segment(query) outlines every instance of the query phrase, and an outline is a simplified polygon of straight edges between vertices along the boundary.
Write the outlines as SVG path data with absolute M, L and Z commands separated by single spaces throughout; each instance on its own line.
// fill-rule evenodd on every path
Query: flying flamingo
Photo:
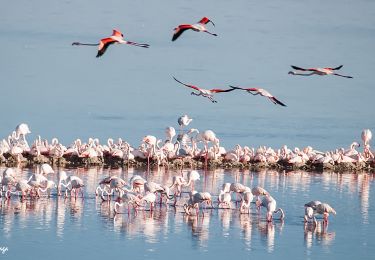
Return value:
M 193 85 L 186 84 L 178 80 L 174 77 L 173 77 L 177 82 L 181 84 L 190 88 L 192 88 L 198 91 L 199 93 L 192 92 L 191 95 L 202 96 L 207 98 L 213 103 L 217 103 L 217 101 L 213 99 L 213 95 L 216 93 L 225 92 L 229 92 L 234 90 L 233 88 L 224 90 L 222 89 L 213 89 L 207 90 L 209 89 L 203 89 Z
M 87 43 L 73 42 L 72 45 L 76 45 L 95 46 L 99 46 L 98 48 L 98 52 L 96 56 L 97 58 L 102 56 L 106 51 L 108 47 L 112 44 L 127 44 L 145 48 L 149 48 L 149 44 L 142 44 L 134 42 L 124 40 L 123 35 L 119 30 L 113 29 L 113 33 L 110 37 L 101 39 L 99 43 L 91 44 L 93 43 Z
M 235 89 L 239 89 L 244 90 L 251 94 L 255 96 L 256 95 L 260 95 L 268 98 L 272 103 L 281 105 L 282 106 L 286 106 L 285 104 L 280 101 L 270 93 L 266 90 L 261 88 L 245 88 L 230 86 L 231 88 Z
M 289 73 L 288 74 L 305 76 L 318 75 L 322 76 L 327 75 L 333 75 L 348 78 L 354 78 L 351 76 L 347 76 L 336 73 L 335 74 L 335 70 L 337 70 L 341 69 L 343 65 L 341 65 L 335 68 L 329 68 L 331 67 L 325 68 L 310 68 L 306 69 L 291 65 L 292 68 L 296 70 L 303 71 L 307 71 L 312 72 L 308 74 L 300 73 L 293 71 L 289 71 Z
M 209 23 L 210 21 L 215 27 L 215 25 L 209 18 L 205 17 L 203 17 L 198 23 L 194 24 L 186 24 L 180 25 L 174 29 L 174 33 L 173 36 L 172 41 L 174 41 L 185 31 L 191 29 L 194 31 L 201 32 L 205 32 L 214 36 L 217 36 L 217 34 L 212 33 L 206 30 L 205 24 Z
M 180 130 L 184 129 L 182 128 L 190 124 L 193 119 L 189 118 L 188 115 L 184 115 L 178 118 L 178 123 L 180 126 Z

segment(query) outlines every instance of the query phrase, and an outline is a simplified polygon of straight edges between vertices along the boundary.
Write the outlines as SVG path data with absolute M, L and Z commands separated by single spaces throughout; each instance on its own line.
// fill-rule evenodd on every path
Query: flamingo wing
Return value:
M 296 70 L 307 71 L 311 69 L 306 69 L 299 67 L 291 65 L 292 68 Z
M 211 22 L 215 27 L 215 25 L 209 18 L 205 17 L 204 17 L 197 23 L 204 24 L 208 24 L 206 23 Z
M 256 88 L 247 88 L 235 87 L 230 85 L 230 87 L 234 89 L 238 89 L 245 90 L 249 92 L 253 91 L 257 91 L 260 89 Z
M 174 33 L 172 39 L 172 41 L 174 41 L 178 38 L 179 38 L 182 33 L 187 30 L 192 28 L 191 25 L 179 25 L 178 27 L 174 29 Z
M 96 56 L 97 58 L 102 56 L 106 51 L 107 49 L 110 45 L 115 43 L 115 40 L 114 40 L 110 38 L 104 38 L 106 39 L 101 39 L 99 44 L 97 56 Z
M 119 31 L 115 29 L 113 29 L 113 31 L 112 36 L 123 37 L 123 34 Z
M 234 90 L 236 89 L 232 88 L 230 89 L 225 89 L 227 90 L 219 89 L 210 89 L 210 92 L 216 93 L 225 92 L 229 92 Z
M 274 104 L 278 104 L 282 106 L 287 106 L 285 104 L 280 101 L 276 98 L 272 96 L 273 97 L 269 97 L 269 98 Z
M 342 65 L 339 66 L 334 68 L 326 68 L 324 69 L 334 70 L 338 70 L 342 68 L 344 66 Z
M 173 77 L 175 81 L 176 81 L 181 84 L 187 87 L 192 88 L 198 91 L 200 91 L 200 88 L 197 87 L 193 85 L 186 84 L 178 80 L 174 77 Z

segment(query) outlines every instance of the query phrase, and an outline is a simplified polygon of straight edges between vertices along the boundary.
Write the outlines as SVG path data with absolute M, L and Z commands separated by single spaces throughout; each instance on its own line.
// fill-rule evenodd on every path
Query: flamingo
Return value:
M 326 203 L 323 203 L 316 205 L 315 211 L 318 215 L 319 214 L 323 215 L 323 222 L 328 223 L 329 212 L 335 215 L 336 215 L 336 211 L 328 204 Z
M 296 70 L 303 71 L 309 71 L 310 73 L 308 74 L 300 73 L 293 71 L 289 71 L 289 73 L 288 74 L 305 76 L 318 75 L 322 76 L 327 75 L 333 75 L 348 78 L 354 78 L 351 76 L 347 76 L 336 73 L 335 74 L 335 70 L 338 70 L 342 68 L 344 66 L 342 65 L 341 65 L 335 68 L 329 68 L 331 67 L 323 68 L 310 68 L 306 69 L 299 67 L 291 65 L 292 68 Z
M 280 208 L 276 209 L 276 201 L 273 197 L 268 194 L 264 196 L 263 196 L 261 200 L 261 204 L 260 206 L 267 208 L 267 222 L 272 222 L 274 213 L 281 212 L 280 220 L 283 221 L 283 220 L 285 216 L 284 211 Z
M 93 43 L 87 43 L 73 42 L 72 45 L 76 45 L 95 46 L 99 46 L 98 48 L 98 52 L 96 56 L 98 58 L 102 56 L 106 51 L 108 47 L 112 44 L 126 44 L 133 45 L 138 47 L 149 48 L 149 44 L 142 44 L 134 42 L 124 40 L 123 35 L 119 30 L 113 29 L 113 33 L 110 37 L 101 39 L 99 43 L 91 44 Z
M 105 179 L 101 181 L 99 185 L 102 183 L 105 185 L 103 190 L 100 186 L 97 187 L 96 191 L 101 188 L 102 194 L 101 196 L 103 201 L 107 200 L 104 197 L 104 192 L 108 193 L 107 194 L 108 200 L 110 199 L 110 194 L 111 196 L 114 192 L 118 192 L 119 196 L 121 196 L 127 189 L 123 187 L 126 185 L 126 182 L 122 179 L 116 176 L 111 177 L 108 184 L 105 182 L 109 181 Z M 106 188 L 107 186 L 109 189 L 109 193 Z
M 26 195 L 31 192 L 32 188 L 33 187 L 29 185 L 27 180 L 20 180 L 16 182 L 15 187 L 16 190 L 14 192 L 8 189 L 5 195 L 6 198 L 10 198 L 11 194 L 15 194 L 21 192 L 21 199 L 23 200 Z
M 15 130 L 17 138 L 17 139 L 22 136 L 24 145 L 27 150 L 29 149 L 29 146 L 26 140 L 26 135 L 31 133 L 31 132 L 27 124 L 26 123 L 22 123 L 18 125 L 17 125 Z
M 147 204 L 149 204 L 150 208 L 149 208 L 151 213 L 153 210 L 154 205 L 156 200 L 156 196 L 155 193 L 151 192 L 146 193 L 140 200 L 140 203 L 145 202 Z
M 175 201 L 174 205 L 176 205 L 176 196 L 182 195 L 181 194 L 183 184 L 185 187 L 186 185 L 186 180 L 181 176 L 173 176 L 172 181 L 172 185 L 168 187 L 171 189 L 173 188 L 174 189 Z
M 194 191 L 190 192 L 190 198 L 188 202 L 188 204 L 184 204 L 184 210 L 187 215 L 190 215 L 190 210 L 191 208 L 195 208 L 196 210 L 196 214 L 198 217 L 199 211 L 199 203 L 205 203 L 213 208 L 212 202 L 212 198 L 210 193 L 206 192 L 201 192 Z
M 254 196 L 252 192 L 251 191 L 247 191 L 243 193 L 243 196 L 240 208 L 240 212 L 243 213 L 247 208 L 247 213 L 250 213 L 250 204 L 253 200 Z
M 217 101 L 213 99 L 213 96 L 215 93 L 228 92 L 235 90 L 233 88 L 224 90 L 222 89 L 213 89 L 207 90 L 209 89 L 203 89 L 193 85 L 186 84 L 178 80 L 174 77 L 173 76 L 174 80 L 183 85 L 198 91 L 199 93 L 192 92 L 191 95 L 202 96 L 207 98 L 213 103 L 217 103 Z
M 185 31 L 191 29 L 194 31 L 200 32 L 204 32 L 210 34 L 214 36 L 217 36 L 217 34 L 209 32 L 204 25 L 210 22 L 215 26 L 215 24 L 208 18 L 207 17 L 203 17 L 198 23 L 194 24 L 184 24 L 180 25 L 174 29 L 174 33 L 172 39 L 172 41 L 174 41 Z
M 270 93 L 266 90 L 261 88 L 245 88 L 230 86 L 231 88 L 236 89 L 244 90 L 251 94 L 255 96 L 256 95 L 260 95 L 264 97 L 267 97 L 272 103 L 281 105 L 282 106 L 286 106 L 285 104 L 280 101 Z
M 115 203 L 114 210 L 115 214 L 118 214 L 119 212 L 119 207 L 122 207 L 124 203 L 127 203 L 128 205 L 128 215 L 130 212 L 130 205 L 131 203 L 135 211 L 137 211 L 137 207 L 140 206 L 141 201 L 137 194 L 130 192 L 125 192 L 122 196 L 117 198 Z
M 193 170 L 189 172 L 188 171 L 187 177 L 188 181 L 189 182 L 184 185 L 187 186 L 191 185 L 191 190 L 194 190 L 194 187 L 195 181 L 200 180 L 200 175 L 197 171 Z
M 166 137 L 166 141 L 168 141 L 172 142 L 173 137 L 176 135 L 176 132 L 174 128 L 172 127 L 167 127 L 165 130 Z
M 364 144 L 364 146 L 369 145 L 369 143 L 372 138 L 372 131 L 371 133 L 370 129 L 364 129 L 361 134 L 361 139 L 363 140 Z
M 218 198 L 218 208 L 220 205 L 224 205 L 227 206 L 230 210 L 231 208 L 231 196 L 229 192 L 225 192 L 224 190 L 221 190 L 219 195 Z
M 162 197 L 165 196 L 167 197 L 166 204 L 167 204 L 169 198 L 174 197 L 169 195 L 169 187 L 167 186 L 163 186 L 157 183 L 153 182 L 148 182 L 144 183 L 144 191 L 147 193 L 151 192 L 152 193 L 157 194 L 155 193 L 160 193 L 160 206 L 162 203 Z
M 188 115 L 184 115 L 178 118 L 178 123 L 180 126 L 181 131 L 183 128 L 184 127 L 190 124 L 193 119 L 189 118 Z
M 200 133 L 196 136 L 196 140 L 199 141 L 203 141 L 205 145 L 205 166 L 207 167 L 208 158 L 208 154 L 209 150 L 208 147 L 208 143 L 210 142 L 214 143 L 214 147 L 218 148 L 220 145 L 220 140 L 217 138 L 215 133 L 211 130 L 207 130 L 205 131 Z

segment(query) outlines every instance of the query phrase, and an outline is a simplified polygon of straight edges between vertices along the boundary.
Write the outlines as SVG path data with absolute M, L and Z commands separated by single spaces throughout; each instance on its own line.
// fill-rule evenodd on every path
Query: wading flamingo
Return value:
M 316 204 L 315 212 L 316 214 L 320 214 L 323 215 L 323 221 L 324 223 L 328 223 L 328 222 L 329 213 L 336 215 L 336 211 L 328 204 L 326 203 L 322 203 L 317 205 Z
M 178 80 L 174 77 L 173 76 L 174 80 L 183 85 L 198 91 L 199 93 L 192 92 L 191 95 L 202 96 L 207 98 L 213 103 L 217 103 L 217 101 L 213 99 L 213 96 L 215 93 L 228 92 L 235 90 L 233 88 L 224 90 L 222 89 L 213 89 L 207 90 L 209 89 L 203 89 L 193 85 L 186 84 Z
M 276 209 L 277 203 L 276 205 L 276 200 L 271 196 L 268 194 L 266 195 L 262 197 L 260 206 L 262 206 L 266 208 L 267 210 L 266 219 L 267 217 L 267 222 L 272 222 L 273 218 L 273 214 L 278 213 L 276 212 L 281 212 L 280 219 L 282 222 L 285 216 L 284 211 L 280 208 Z
M 188 215 L 190 215 L 190 210 L 191 208 L 195 208 L 196 210 L 196 214 L 198 217 L 199 213 L 199 205 L 200 203 L 204 203 L 207 205 L 211 205 L 211 208 L 213 208 L 212 199 L 211 194 L 207 192 L 202 192 L 192 191 L 194 192 L 190 192 L 190 199 L 188 200 L 188 204 L 184 204 L 183 208 L 184 208 L 185 213 Z
M 127 44 L 145 48 L 147 48 L 150 46 L 147 44 L 142 44 L 134 42 L 124 40 L 123 35 L 119 30 L 113 29 L 113 33 L 110 37 L 101 39 L 99 43 L 91 44 L 93 43 L 87 43 L 73 42 L 72 45 L 96 46 L 100 46 L 98 48 L 98 52 L 96 56 L 97 58 L 102 56 L 106 51 L 109 46 L 116 43 L 117 44 Z
M 307 74 L 295 72 L 296 71 L 289 71 L 289 73 L 288 74 L 305 76 L 318 75 L 322 76 L 327 75 L 333 75 L 348 78 L 354 78 L 351 76 L 347 76 L 336 73 L 335 74 L 335 70 L 337 70 L 341 69 L 343 65 L 341 65 L 335 68 L 329 68 L 331 67 L 325 68 L 310 68 L 306 69 L 292 65 L 291 67 L 296 70 L 302 71 L 306 71 L 311 72 Z
M 194 24 L 184 24 L 180 25 L 174 29 L 174 33 L 172 39 L 172 41 L 174 41 L 185 31 L 190 29 L 194 31 L 201 32 L 205 32 L 214 36 L 217 36 L 217 34 L 209 32 L 204 25 L 210 22 L 215 26 L 215 25 L 209 18 L 205 17 L 203 17 L 198 23 Z
M 264 97 L 267 97 L 272 103 L 281 105 L 282 106 L 286 106 L 285 104 L 280 101 L 270 93 L 266 90 L 261 88 L 245 88 L 230 86 L 231 88 L 236 89 L 244 90 L 251 94 L 255 96 L 256 95 L 260 95 Z

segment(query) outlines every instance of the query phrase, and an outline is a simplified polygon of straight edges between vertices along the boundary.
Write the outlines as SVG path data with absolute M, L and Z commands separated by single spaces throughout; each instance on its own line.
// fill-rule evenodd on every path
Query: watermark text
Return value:
M 4 255 L 8 250 L 8 247 L 2 246 L 0 246 L 0 253 Z

